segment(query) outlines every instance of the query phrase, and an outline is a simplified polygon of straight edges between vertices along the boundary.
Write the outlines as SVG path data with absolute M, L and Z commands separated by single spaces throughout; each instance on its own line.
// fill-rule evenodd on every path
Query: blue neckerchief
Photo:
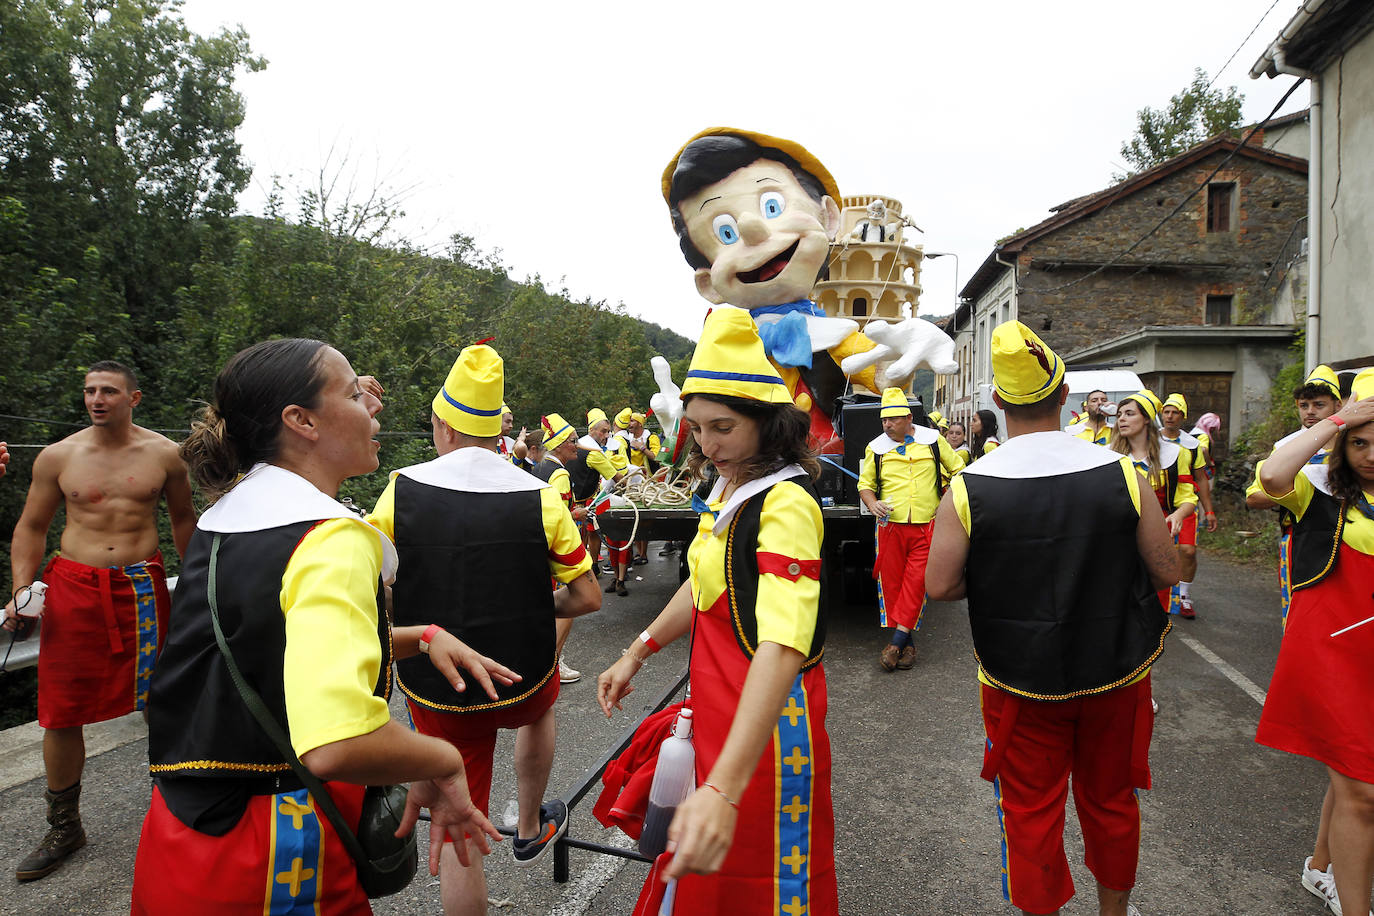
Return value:
M 1133 459 L 1133 463 L 1135 467 L 1145 474 L 1148 480 L 1150 474 L 1150 469 L 1148 460 L 1137 460 Z
M 1329 453 L 1327 452 L 1319 452 L 1308 459 L 1307 464 L 1312 465 L 1322 465 L 1326 463 Z
M 899 454 L 905 456 L 907 445 L 913 444 L 915 440 L 913 435 L 907 435 L 902 444 L 897 446 L 894 450 Z
M 1374 522 L 1374 506 L 1372 506 L 1367 496 L 1361 493 L 1359 500 L 1355 503 L 1355 507 L 1367 518 Z
M 700 514 L 710 515 L 714 521 L 717 516 L 717 512 L 711 509 L 708 503 L 698 495 L 694 494 L 691 501 L 692 510 Z
M 755 318 L 759 334 L 767 356 L 780 367 L 812 368 L 812 343 L 804 316 L 824 317 L 824 312 L 807 298 L 779 305 L 759 307 L 750 310 L 751 317 Z M 784 316 L 779 322 L 757 323 L 757 317 L 766 314 L 780 314 Z

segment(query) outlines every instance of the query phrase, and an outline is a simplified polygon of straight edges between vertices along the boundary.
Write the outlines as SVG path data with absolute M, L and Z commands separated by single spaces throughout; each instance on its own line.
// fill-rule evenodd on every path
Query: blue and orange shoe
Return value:
M 527 839 L 516 838 L 511 846 L 515 862 L 518 867 L 530 867 L 540 862 L 566 832 L 568 821 L 568 809 L 563 801 L 557 799 L 541 804 L 539 832 L 536 837 Z

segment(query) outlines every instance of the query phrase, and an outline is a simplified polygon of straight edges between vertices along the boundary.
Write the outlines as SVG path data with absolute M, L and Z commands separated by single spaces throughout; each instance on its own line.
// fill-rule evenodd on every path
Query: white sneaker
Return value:
M 1127 911 L 1127 916 L 1141 916 L 1140 912 L 1135 906 L 1128 903 L 1126 913 Z
M 1326 904 L 1327 908 L 1337 916 L 1343 916 L 1330 866 L 1324 871 L 1315 869 L 1310 866 L 1312 856 L 1305 859 L 1301 878 L 1303 886 L 1311 893 Z
M 559 671 L 560 683 L 565 684 L 575 683 L 580 680 L 582 676 L 581 672 L 568 666 L 560 659 L 559 664 Z

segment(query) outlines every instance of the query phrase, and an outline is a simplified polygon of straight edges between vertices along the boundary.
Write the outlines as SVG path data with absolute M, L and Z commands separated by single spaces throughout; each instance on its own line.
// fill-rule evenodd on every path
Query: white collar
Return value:
M 939 433 L 927 427 L 913 425 L 910 434 L 913 438 L 915 444 L 919 444 L 927 446 L 936 443 L 939 438 Z M 867 445 L 875 455 L 885 454 L 903 444 L 890 438 L 886 433 L 882 433 Z
M 197 523 L 198 529 L 216 533 L 242 533 L 266 530 L 300 522 L 344 518 L 367 524 L 358 514 L 323 492 L 298 474 L 272 464 L 258 463 L 201 516 Z M 380 538 L 383 550 L 383 580 L 394 580 L 398 560 L 394 545 L 381 531 L 368 526 Z
M 779 482 L 806 473 L 800 465 L 793 464 L 785 467 L 764 477 L 753 480 L 735 490 L 726 504 L 716 515 L 712 530 L 713 534 L 718 535 L 728 526 L 730 520 L 745 501 Z M 715 503 L 726 486 L 725 478 L 718 478 L 706 502 Z
M 964 469 L 961 473 L 1001 478 L 1030 478 L 1054 476 L 1084 471 L 1120 461 L 1122 456 L 1110 450 L 1061 431 L 1043 431 L 1009 437 L 1008 441 Z
M 481 447 L 467 447 L 457 449 L 428 462 L 394 471 L 392 476 L 401 475 L 424 484 L 457 491 L 491 493 L 521 492 L 546 488 L 549 484 L 515 466 L 495 453 Z
M 604 452 L 605 448 L 596 442 L 596 440 L 589 434 L 581 437 L 578 441 L 578 446 L 584 449 L 597 452 Z

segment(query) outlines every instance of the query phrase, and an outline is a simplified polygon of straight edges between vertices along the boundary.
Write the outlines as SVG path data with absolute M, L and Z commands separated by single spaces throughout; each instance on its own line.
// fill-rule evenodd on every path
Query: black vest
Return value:
M 565 466 L 569 473 L 574 501 L 586 500 L 594 496 L 601 479 L 601 473 L 587 464 L 587 459 L 591 452 L 579 446 L 576 458 L 569 462 Z
M 737 510 L 728 527 L 725 560 L 726 589 L 730 604 L 733 628 L 737 642 L 748 657 L 752 658 L 758 647 L 758 631 L 756 610 L 759 572 L 757 552 L 762 510 L 768 489 L 751 497 Z M 809 670 L 821 661 L 826 632 L 825 619 L 827 591 L 823 551 L 820 578 L 820 592 L 814 636 L 801 670 Z M 802 487 L 819 506 L 820 500 L 808 476 L 804 474 L 788 480 Z
M 167 638 L 152 679 L 148 709 L 150 770 L 174 814 L 186 824 L 208 833 L 222 833 L 238 821 L 248 795 L 263 791 L 264 777 L 295 779 L 290 767 L 251 714 L 232 681 L 215 639 L 207 599 L 209 557 L 213 534 L 197 528 L 192 537 L 174 595 Z M 222 534 L 218 556 L 217 601 L 221 625 L 233 656 L 246 681 L 258 691 L 272 716 L 285 728 L 287 724 L 282 665 L 286 642 L 280 595 L 283 573 L 299 542 L 319 522 L 305 521 L 260 531 Z M 390 696 L 391 639 L 379 581 L 378 598 L 378 638 L 383 652 L 375 696 Z
M 1136 546 L 1138 516 L 1119 463 L 1114 462 L 1085 471 L 1046 477 L 1003 479 L 980 474 L 963 474 L 969 501 L 971 535 L 967 567 L 967 596 L 975 653 L 985 674 L 996 686 L 1032 699 L 1057 700 L 1101 692 L 1122 686 L 1143 672 L 1161 653 L 1169 624 Z
M 552 475 L 563 466 L 560 462 L 546 455 L 537 465 L 534 465 L 531 471 L 536 477 L 547 482 L 551 480 Z
M 1346 519 L 1341 500 L 1320 490 L 1316 490 L 1305 514 L 1293 524 L 1290 556 L 1292 592 L 1317 584 L 1326 577 L 1336 565 Z
M 450 712 L 476 712 L 514 705 L 530 697 L 556 673 L 554 603 L 539 490 L 499 493 L 460 491 L 424 484 L 401 475 L 395 479 L 395 542 L 400 559 L 398 578 L 392 590 L 396 626 L 437 624 L 479 652 L 515 670 L 524 679 L 510 686 L 495 685 L 499 699 L 493 702 L 470 677 L 465 692 L 456 692 L 425 654 L 397 662 L 398 681 L 406 694 L 427 707 Z

